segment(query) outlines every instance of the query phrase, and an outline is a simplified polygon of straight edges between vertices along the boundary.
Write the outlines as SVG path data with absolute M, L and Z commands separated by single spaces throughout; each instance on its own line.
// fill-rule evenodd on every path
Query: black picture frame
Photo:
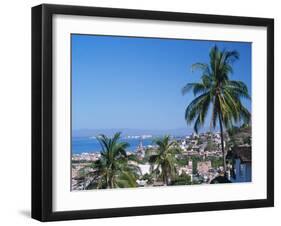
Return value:
M 76 219 L 115 217 L 143 215 L 203 211 L 236 209 L 266 207 L 270 207 L 274 206 L 274 19 L 228 16 L 183 13 L 124 9 L 75 6 L 57 5 L 43 4 L 32 8 L 32 218 L 42 221 L 71 220 Z M 52 207 L 52 107 L 52 18 L 54 14 L 74 15 L 137 19 L 207 23 L 229 25 L 242 25 L 263 27 L 267 27 L 267 140 L 267 198 L 255 200 L 217 202 L 186 204 L 177 204 L 154 206 L 85 210 L 78 210 L 58 212 L 53 212 Z

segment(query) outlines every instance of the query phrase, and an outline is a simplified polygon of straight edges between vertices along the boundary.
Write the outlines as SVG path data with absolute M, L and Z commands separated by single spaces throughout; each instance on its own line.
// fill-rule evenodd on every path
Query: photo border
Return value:
M 196 14 L 140 10 L 108 8 L 56 5 L 43 4 L 32 8 L 32 218 L 42 221 L 69 220 L 77 219 L 96 218 L 129 216 L 173 213 L 220 210 L 266 207 L 274 206 L 274 19 L 260 18 Z M 151 206 L 118 208 L 87 210 L 79 210 L 54 212 L 52 209 L 52 143 L 52 127 L 53 119 L 52 114 L 53 96 L 52 92 L 53 88 L 52 69 L 52 19 L 55 14 L 107 17 L 116 18 L 139 19 L 186 22 L 207 23 L 226 25 L 234 25 L 259 26 L 267 28 L 267 198 L 254 200 L 217 202 Z

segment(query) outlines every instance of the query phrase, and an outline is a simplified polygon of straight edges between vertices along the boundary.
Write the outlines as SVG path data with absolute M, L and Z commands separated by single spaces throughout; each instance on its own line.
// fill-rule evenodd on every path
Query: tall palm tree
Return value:
M 243 106 L 241 99 L 243 98 L 250 99 L 247 87 L 242 81 L 230 80 L 230 74 L 232 74 L 233 70 L 232 66 L 233 62 L 239 59 L 239 53 L 236 51 L 228 51 L 224 50 L 220 51 L 216 45 L 211 50 L 209 56 L 210 60 L 209 64 L 197 63 L 192 65 L 192 71 L 196 70 L 200 70 L 202 73 L 200 82 L 196 83 L 189 83 L 184 86 L 182 90 L 183 95 L 192 90 L 195 97 L 187 107 L 185 113 L 185 119 L 188 124 L 194 122 L 194 131 L 198 133 L 198 129 L 203 126 L 209 110 L 211 110 L 211 119 L 210 124 L 211 128 L 216 128 L 217 122 L 219 123 L 221 138 L 221 147 L 223 155 L 224 170 L 226 170 L 224 139 L 224 128 L 230 128 L 235 124 L 242 121 L 249 122 L 251 115 L 247 108 Z
M 89 184 L 88 188 L 99 188 L 136 187 L 137 185 L 136 181 L 138 176 L 140 172 L 138 167 L 134 164 L 130 164 L 129 158 L 126 153 L 126 148 L 130 145 L 126 142 L 119 142 L 120 137 L 121 133 L 117 132 L 112 138 L 108 138 L 107 136 L 102 134 L 99 136 L 97 138 L 102 148 L 101 155 L 100 159 L 96 161 L 90 165 L 91 171 L 89 171 L 89 177 L 91 177 L 91 181 Z
M 164 136 L 163 138 L 159 138 L 155 140 L 155 144 L 156 143 L 158 147 L 157 149 L 157 153 L 150 156 L 149 161 L 152 165 L 152 170 L 157 176 L 157 177 L 162 179 L 165 185 L 169 185 L 171 181 L 174 177 L 175 176 L 177 171 L 176 166 L 177 162 L 176 155 L 178 153 L 180 153 L 180 149 L 178 147 L 176 142 L 170 140 L 170 136 Z

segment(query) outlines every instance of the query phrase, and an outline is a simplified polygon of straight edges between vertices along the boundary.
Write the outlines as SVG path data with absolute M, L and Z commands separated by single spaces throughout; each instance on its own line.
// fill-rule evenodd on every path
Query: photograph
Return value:
M 32 218 L 42 221 L 54 221 L 196 212 L 269 207 L 274 206 L 274 18 L 236 16 L 217 13 L 210 14 L 152 10 L 66 5 L 42 4 L 32 7 L 32 155 L 31 212 Z
M 158 188 L 166 186 L 190 186 L 195 185 L 220 186 L 212 184 L 252 183 L 252 123 L 251 119 L 252 105 L 252 43 L 224 40 L 204 40 L 146 37 L 102 35 L 72 33 L 70 37 L 71 85 L 71 186 L 70 191 L 77 192 L 87 190 L 132 188 Z

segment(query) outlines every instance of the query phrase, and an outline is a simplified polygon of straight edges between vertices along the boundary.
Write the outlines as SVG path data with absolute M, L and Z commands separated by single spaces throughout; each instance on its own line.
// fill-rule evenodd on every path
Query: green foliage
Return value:
M 211 162 L 212 168 L 216 168 L 215 169 L 219 167 L 223 166 L 223 158 L 221 157 L 208 157 L 207 156 L 206 161 L 210 160 Z
M 185 118 L 188 124 L 194 122 L 194 129 L 197 133 L 199 128 L 203 126 L 208 112 L 211 107 L 212 110 L 211 126 L 215 128 L 218 120 L 221 119 L 226 128 L 231 128 L 233 124 L 242 121 L 248 123 L 250 119 L 250 113 L 243 105 L 241 101 L 242 98 L 250 99 L 248 92 L 247 86 L 241 81 L 230 80 L 229 76 L 232 72 L 232 63 L 240 57 L 237 51 L 227 51 L 225 50 L 221 51 L 215 46 L 211 49 L 210 56 L 210 64 L 197 63 L 191 66 L 193 70 L 197 69 L 202 72 L 201 81 L 198 83 L 187 83 L 182 90 L 182 93 L 185 94 L 190 91 L 193 91 L 195 98 L 188 106 L 186 109 Z
M 251 137 L 244 137 L 243 139 L 243 143 L 246 144 L 252 145 L 251 144 Z
M 216 143 L 214 141 L 210 140 L 209 141 L 208 139 L 207 144 L 205 148 L 205 151 L 209 151 L 216 150 L 218 148 Z
M 180 174 L 182 175 L 177 175 L 174 180 L 173 180 L 171 184 L 174 185 L 189 185 L 193 184 L 191 182 L 191 177 L 185 173 Z
M 109 138 L 103 134 L 97 137 L 98 141 L 99 141 L 102 148 L 101 154 L 101 158 L 87 167 L 93 169 L 88 171 L 87 176 L 91 181 L 87 188 L 87 189 L 100 188 L 117 188 L 132 187 L 136 187 L 137 185 L 136 181 L 140 172 L 139 168 L 135 165 L 128 162 L 129 158 L 133 158 L 133 156 L 128 157 L 126 154 L 126 148 L 130 145 L 125 142 L 118 142 L 120 138 L 121 133 L 116 133 L 113 138 Z
M 72 164 L 79 164 L 84 163 L 88 163 L 91 161 L 83 160 L 72 160 Z
M 233 126 L 233 127 L 228 129 L 227 131 L 230 137 L 231 136 L 232 136 L 238 133 L 239 129 L 239 127 Z
M 235 129 L 228 130 L 229 138 L 228 144 L 226 144 L 230 147 L 233 147 L 246 144 L 251 145 L 251 126 L 247 125 L 243 125 L 239 128 L 240 127 L 235 127 Z
M 180 166 L 184 166 L 188 164 L 188 160 L 189 158 L 185 156 L 181 155 L 177 157 L 177 165 Z
M 149 159 L 149 161 L 152 166 L 153 172 L 156 176 L 157 179 L 161 179 L 167 186 L 170 183 L 177 173 L 176 165 L 178 164 L 178 160 L 175 155 L 181 153 L 181 149 L 178 146 L 177 142 L 173 141 L 170 141 L 170 136 L 164 136 L 164 137 L 156 139 L 154 142 L 156 143 L 158 147 L 155 154 L 151 155 Z
M 203 139 L 197 138 L 197 145 L 201 145 L 203 143 L 202 140 Z

